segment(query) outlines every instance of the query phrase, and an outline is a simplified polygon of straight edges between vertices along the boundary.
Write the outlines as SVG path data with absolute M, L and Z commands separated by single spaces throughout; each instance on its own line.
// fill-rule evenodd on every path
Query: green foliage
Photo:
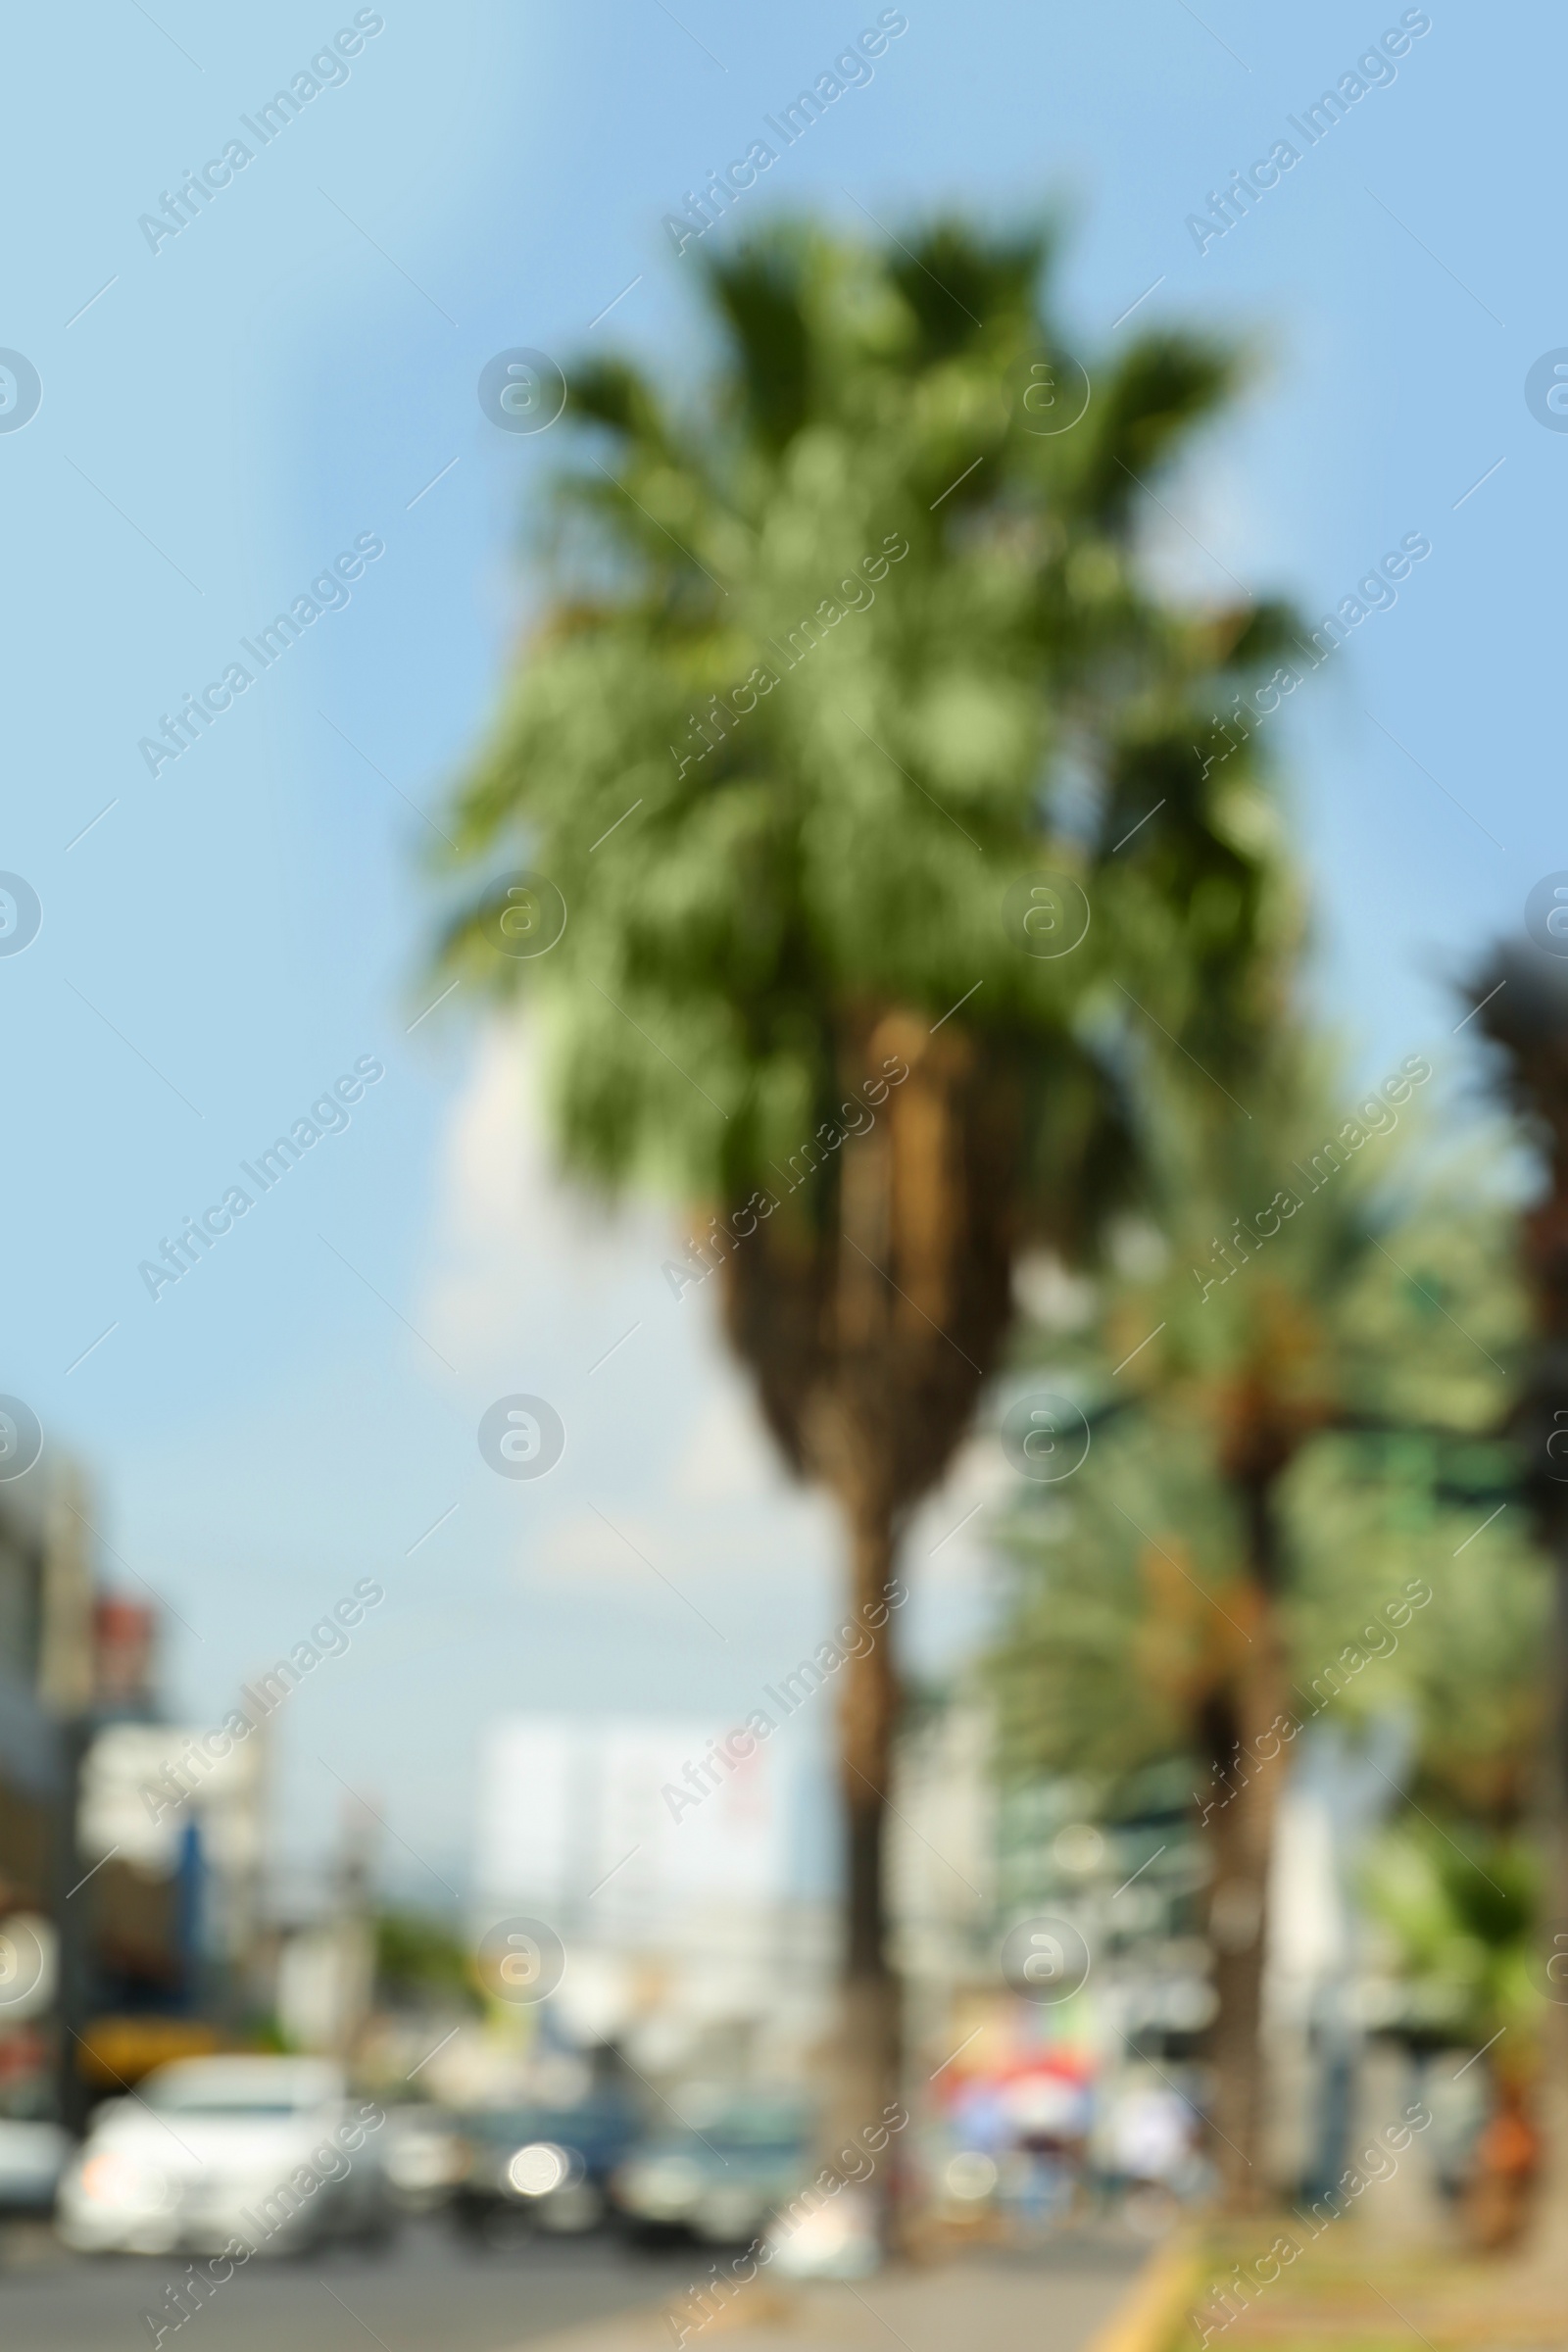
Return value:
M 477 2009 L 479 2005 L 472 1982 L 470 1954 L 463 1941 L 441 1923 L 416 1913 L 386 1912 L 375 1920 L 375 1975 L 379 1995 L 398 2007 L 460 2004 Z
M 1183 1429 L 1172 1420 L 1118 1418 L 1097 1428 L 1088 1461 L 1069 1483 L 1021 1497 L 1008 1533 L 1013 1587 L 1004 1632 L 990 1664 L 999 1714 L 999 1757 L 1004 1779 L 1017 1784 L 1064 1771 L 1096 1778 L 1107 1791 L 1146 1765 L 1188 1752 L 1192 1700 L 1207 1670 L 1215 1598 L 1235 1582 L 1240 1543 L 1231 1505 Z
M 1143 493 L 1236 389 L 1239 355 L 1206 340 L 1161 331 L 1088 363 L 1094 393 L 1078 425 L 1044 435 L 1022 397 L 1050 366 L 1064 406 L 1076 376 L 1038 290 L 1050 257 L 1044 240 L 989 238 L 952 222 L 881 253 L 793 227 L 703 267 L 718 363 L 682 400 L 621 359 L 569 370 L 579 462 L 558 483 L 549 609 L 450 823 L 483 885 L 447 933 L 447 963 L 498 993 L 523 986 L 545 1021 L 559 1129 L 568 1163 L 608 1185 L 646 1179 L 701 1199 L 740 1198 L 831 1117 L 878 1012 L 902 1005 L 937 1018 L 955 1006 L 1025 1101 L 1024 1168 L 1037 1204 L 1063 1191 L 1064 1162 L 1090 1167 L 1100 1201 L 1118 1163 L 1111 1066 L 1135 998 L 1196 1048 L 1250 1016 L 1234 985 L 1240 956 L 1269 907 L 1269 820 L 1250 750 L 1210 762 L 1211 710 L 1282 644 L 1281 613 L 1177 610 L 1151 594 L 1140 560 Z M 1023 955 L 1001 919 L 1007 885 L 1045 866 L 1075 874 L 1094 906 L 1089 939 L 1059 960 Z M 513 961 L 493 946 L 504 864 L 548 874 L 571 910 L 561 945 L 535 961 Z M 1160 811 L 1112 861 L 1112 846 L 1159 802 Z
M 1429 1824 L 1408 1816 L 1379 1839 L 1363 1874 L 1363 1900 L 1388 1936 L 1402 1984 L 1402 2021 L 1408 2030 L 1453 2042 L 1483 2045 L 1512 2026 L 1532 2040 L 1540 2023 L 1541 2000 L 1531 1982 L 1532 1940 L 1540 1872 L 1531 1849 L 1516 1839 L 1467 1836 L 1460 1843 Z
M 1290 1481 L 1289 1511 L 1295 1573 L 1288 1613 L 1295 1681 L 1316 1705 L 1332 1690 L 1335 1710 L 1350 1719 L 1409 1709 L 1419 1730 L 1415 1798 L 1446 1818 L 1511 1827 L 1525 1810 L 1541 1724 L 1543 1648 L 1548 1610 L 1548 1577 L 1517 1505 L 1482 1533 L 1476 1532 L 1517 1472 L 1511 1455 L 1501 1446 L 1478 1457 L 1436 1432 L 1381 1439 L 1324 1438 L 1306 1451 Z M 1477 1500 L 1444 1483 L 1454 1468 L 1470 1474 L 1486 1468 L 1494 1482 Z M 1411 1584 L 1431 1593 L 1402 1627 L 1391 1624 L 1387 1610 Z
M 1528 1321 L 1512 1261 L 1513 1218 L 1473 1164 L 1413 1197 L 1399 1135 L 1373 1138 L 1313 1188 L 1313 1150 L 1346 1127 L 1318 1059 L 1280 1045 L 1239 1113 L 1151 1073 L 1140 1096 L 1161 1135 L 1145 1162 L 1164 1175 L 1153 1199 L 1163 1225 L 1129 1234 L 1078 1338 L 1037 1332 L 1025 1351 L 1042 1364 L 1042 1385 L 1072 1384 L 1097 1427 L 1088 1461 L 1067 1485 L 1021 1494 L 1011 1534 L 1012 1608 L 994 1665 L 1008 1774 L 1093 1769 L 1108 1783 L 1161 1755 L 1191 1750 L 1196 1704 L 1236 1667 L 1256 1607 L 1237 1476 L 1261 1452 L 1274 1463 L 1281 1550 L 1278 1598 L 1297 1719 L 1407 1712 L 1418 1727 L 1418 1801 L 1455 1817 L 1510 1828 L 1521 1815 L 1539 1726 L 1547 1583 L 1517 1500 L 1519 1465 L 1501 1432 Z M 1258 1213 L 1284 1188 L 1298 1202 L 1260 1242 Z

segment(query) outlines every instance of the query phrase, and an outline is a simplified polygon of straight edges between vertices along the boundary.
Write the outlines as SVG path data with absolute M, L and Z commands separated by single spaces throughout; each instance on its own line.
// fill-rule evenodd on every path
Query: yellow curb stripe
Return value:
M 1201 2251 L 1192 2238 L 1183 2234 L 1151 2259 L 1126 2296 L 1104 2324 L 1082 2348 L 1082 2352 L 1167 2352 L 1180 2321 L 1191 2311 L 1200 2290 L 1203 2270 Z

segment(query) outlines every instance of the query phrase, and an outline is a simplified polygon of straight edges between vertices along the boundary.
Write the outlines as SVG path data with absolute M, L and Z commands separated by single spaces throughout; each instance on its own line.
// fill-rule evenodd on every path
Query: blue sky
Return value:
M 203 1720 L 368 1573 L 388 1598 L 279 1720 L 277 1790 L 289 1852 L 320 1852 L 349 1783 L 388 1809 L 390 1875 L 435 1900 L 466 1871 L 479 1726 L 528 1703 L 728 1716 L 819 1638 L 833 1606 L 833 1527 L 821 1505 L 782 1489 L 714 1343 L 710 1303 L 661 1284 L 666 1227 L 647 1209 L 612 1228 L 553 1187 L 517 1042 L 486 1035 L 459 998 L 416 1026 L 434 902 L 424 860 L 444 795 L 482 734 L 531 593 L 518 531 L 560 440 L 498 433 L 474 397 L 483 363 L 511 345 L 571 357 L 619 342 L 676 368 L 700 350 L 690 280 L 660 221 L 880 13 L 810 0 L 768 21 L 711 0 L 584 0 L 572 10 L 394 0 L 348 69 L 265 147 L 240 127 L 357 14 L 284 0 L 264 15 L 104 0 L 71 29 L 38 16 L 16 28 L 1 169 L 14 235 L 0 339 L 39 370 L 42 407 L 0 444 L 8 786 L 0 861 L 39 892 L 43 929 L 1 968 L 12 1124 L 2 1385 L 92 1468 L 112 1573 L 167 1596 L 170 1702 Z M 1361 1067 L 1454 1043 L 1444 975 L 1518 914 L 1532 882 L 1567 861 L 1547 694 L 1561 637 L 1564 436 L 1541 429 L 1522 397 L 1530 363 L 1568 338 L 1551 228 L 1564 29 L 1543 7 L 1496 22 L 1440 3 L 1404 57 L 1235 227 L 1200 253 L 1185 220 L 1409 11 L 1338 0 L 1287 22 L 1243 0 L 1134 0 L 1097 10 L 912 3 L 906 30 L 712 234 L 728 238 L 781 205 L 895 227 L 951 201 L 1009 219 L 1054 201 L 1068 220 L 1061 300 L 1086 352 L 1167 317 L 1225 323 L 1256 340 L 1254 391 L 1173 498 L 1168 560 L 1202 592 L 1286 591 L 1316 616 L 1408 532 L 1433 551 L 1280 722 L 1280 758 L 1317 888 L 1320 989 Z M 386 1074 L 177 1288 L 149 1299 L 136 1265 L 364 1055 Z M 150 776 L 138 744 L 363 534 L 386 552 L 178 760 Z M 976 1622 L 986 1514 L 931 1560 L 942 1531 L 995 1487 L 978 1453 L 916 1531 L 911 1641 L 934 1663 Z M 538 1484 L 493 1478 L 473 1439 L 484 1406 L 512 1390 L 549 1395 L 571 1432 L 562 1466 Z M 137 220 L 236 136 L 257 151 L 197 218 L 154 253 Z

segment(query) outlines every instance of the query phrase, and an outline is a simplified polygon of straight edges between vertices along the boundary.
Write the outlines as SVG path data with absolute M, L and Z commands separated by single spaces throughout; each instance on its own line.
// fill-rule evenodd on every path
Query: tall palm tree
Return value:
M 493 871 L 446 938 L 451 964 L 502 990 L 526 977 L 548 1036 L 556 1126 L 566 1164 L 603 1186 L 659 1185 L 691 1204 L 730 1337 L 786 1461 L 841 1504 L 855 1607 L 877 1615 L 909 1512 L 941 1478 L 1007 1340 L 1013 1259 L 1032 1236 L 1092 1234 L 1127 1161 L 1116 1067 L 1123 1020 L 1153 1020 L 1197 1051 L 1247 1011 L 1236 976 L 1270 902 L 1252 749 L 1219 759 L 1214 713 L 1281 644 L 1282 616 L 1158 601 L 1140 561 L 1148 484 L 1220 410 L 1238 377 L 1236 354 L 1179 333 L 1147 332 L 1082 371 L 1037 298 L 1048 257 L 1043 238 L 1000 239 L 950 224 L 881 252 L 790 226 L 705 267 L 708 367 L 683 397 L 619 360 L 572 372 L 568 408 L 583 458 L 560 482 L 552 602 L 525 652 L 494 740 L 455 806 L 461 858 Z M 841 1676 L 841 1791 L 846 1824 L 843 2042 L 831 2121 L 858 2125 L 897 2090 L 901 2037 L 882 1852 L 900 1690 L 889 1630 Z M 549 891 L 507 918 L 503 853 L 545 875 L 570 911 L 560 945 L 534 961 L 497 953 L 503 920 L 527 927 Z
M 1365 1096 L 1337 1099 L 1329 1066 L 1283 1006 L 1263 1050 L 1215 1060 L 1210 1080 L 1193 1085 L 1159 1040 L 1138 1086 L 1145 1194 L 1163 1250 L 1111 1283 L 1086 1370 L 1104 1413 L 1148 1424 L 1152 1491 L 1114 1443 L 1103 1447 L 1096 1477 L 1106 1521 L 1137 1553 L 1144 1592 L 1115 1609 L 1107 1579 L 1084 1637 L 1099 1657 L 1067 1710 L 1102 1716 L 1092 1741 L 1102 1760 L 1119 1742 L 1130 1759 L 1187 1747 L 1197 1758 L 1216 2010 L 1208 2038 L 1214 2154 L 1227 2206 L 1241 2212 L 1267 2204 L 1263 1986 L 1275 1817 L 1296 1737 L 1317 1702 L 1294 1687 L 1292 1618 L 1301 1610 L 1300 1533 L 1289 1507 L 1293 1477 L 1308 1452 L 1334 1432 L 1431 1447 L 1441 1465 L 1496 1419 L 1501 1386 L 1494 1350 L 1505 1351 L 1516 1309 L 1506 1285 L 1477 1278 L 1455 1323 L 1418 1233 L 1400 1218 L 1396 1132 L 1418 1106 L 1431 1064 L 1414 1055 Z M 1077 1660 L 1042 1658 L 1052 1604 L 1049 1589 L 1018 1659 L 1001 1674 L 1014 1720 L 1030 1679 L 1058 1710 Z M 1129 1671 L 1148 1686 L 1134 1720 L 1124 1698 Z M 1137 1632 L 1125 1661 L 1114 1653 L 1131 1605 Z M 1123 1703 L 1105 1706 L 1106 1674 Z
M 1283 1616 L 1291 1576 L 1282 1501 L 1285 1479 L 1308 1442 L 1347 1414 L 1348 1374 L 1341 1306 L 1377 1231 L 1360 1161 L 1351 1166 L 1333 1099 L 1298 1039 L 1285 1036 L 1259 1059 L 1223 1065 L 1246 1103 L 1151 1084 L 1145 1101 L 1166 1105 L 1158 1148 L 1147 1155 L 1159 1172 L 1173 1257 L 1163 1281 L 1124 1299 L 1111 1346 L 1131 1348 L 1158 1323 L 1160 1334 L 1127 1370 L 1140 1392 L 1167 1393 L 1198 1438 L 1229 1505 L 1237 1572 L 1197 1708 L 1200 1751 L 1209 1770 L 1205 1827 L 1213 1859 L 1206 1911 L 1217 2005 L 1210 2038 L 1216 2157 L 1228 2206 L 1241 2211 L 1269 2201 L 1263 2155 L 1264 2084 L 1260 2046 L 1269 1868 L 1282 1773 L 1259 1760 L 1282 1746 L 1276 1723 L 1293 1718 Z
M 1560 2270 L 1568 2260 L 1568 1973 L 1562 1964 L 1568 1951 L 1568 965 L 1523 940 L 1497 949 L 1466 990 L 1497 1054 L 1499 1093 L 1518 1116 L 1544 1178 L 1522 1220 L 1521 1256 L 1535 1314 L 1535 1341 L 1514 1415 L 1539 1535 L 1553 1571 L 1555 1592 L 1542 1790 L 1544 1833 L 1544 1935 L 1536 1985 L 1551 1996 L 1543 2003 L 1542 2115 L 1546 2154 L 1535 2234 L 1535 2255 Z

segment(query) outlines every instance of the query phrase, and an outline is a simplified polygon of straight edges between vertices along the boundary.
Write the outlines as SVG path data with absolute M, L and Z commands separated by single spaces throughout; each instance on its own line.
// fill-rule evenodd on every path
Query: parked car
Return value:
M 611 2187 L 617 2211 L 639 2235 L 651 2237 L 682 2231 L 710 2244 L 753 2240 L 810 2177 L 808 2121 L 798 2107 L 754 2101 L 730 2106 L 697 2128 L 662 2131 L 643 2141 L 616 2170 Z
M 179 2061 L 155 2070 L 132 2094 L 99 2107 L 83 2144 L 66 2168 L 59 2190 L 55 2223 L 64 2242 L 81 2252 L 222 2254 L 235 2241 L 253 2254 L 291 2254 L 333 2237 L 377 2238 L 387 2233 L 394 2218 L 372 2136 L 384 2120 L 378 2106 L 349 2098 L 340 2070 L 324 2061 L 265 2056 L 229 2056 Z
M 522 2108 L 471 2113 L 465 2121 L 466 2163 L 453 2199 L 453 2218 L 465 2232 L 484 2242 L 499 2242 L 533 2229 L 564 2234 L 590 2231 L 607 2216 L 609 2178 L 634 2139 L 637 2119 L 627 2100 L 603 2094 L 568 2109 Z
M 0 2216 L 48 2214 L 53 2206 L 58 2181 L 72 2149 L 71 2137 L 61 2129 L 49 2123 L 0 2118 Z
M 437 2107 L 412 2104 L 390 2109 L 379 2153 L 382 2171 L 395 2205 L 405 2213 L 429 2213 L 448 2203 L 467 2170 L 470 2154 L 460 2118 Z

